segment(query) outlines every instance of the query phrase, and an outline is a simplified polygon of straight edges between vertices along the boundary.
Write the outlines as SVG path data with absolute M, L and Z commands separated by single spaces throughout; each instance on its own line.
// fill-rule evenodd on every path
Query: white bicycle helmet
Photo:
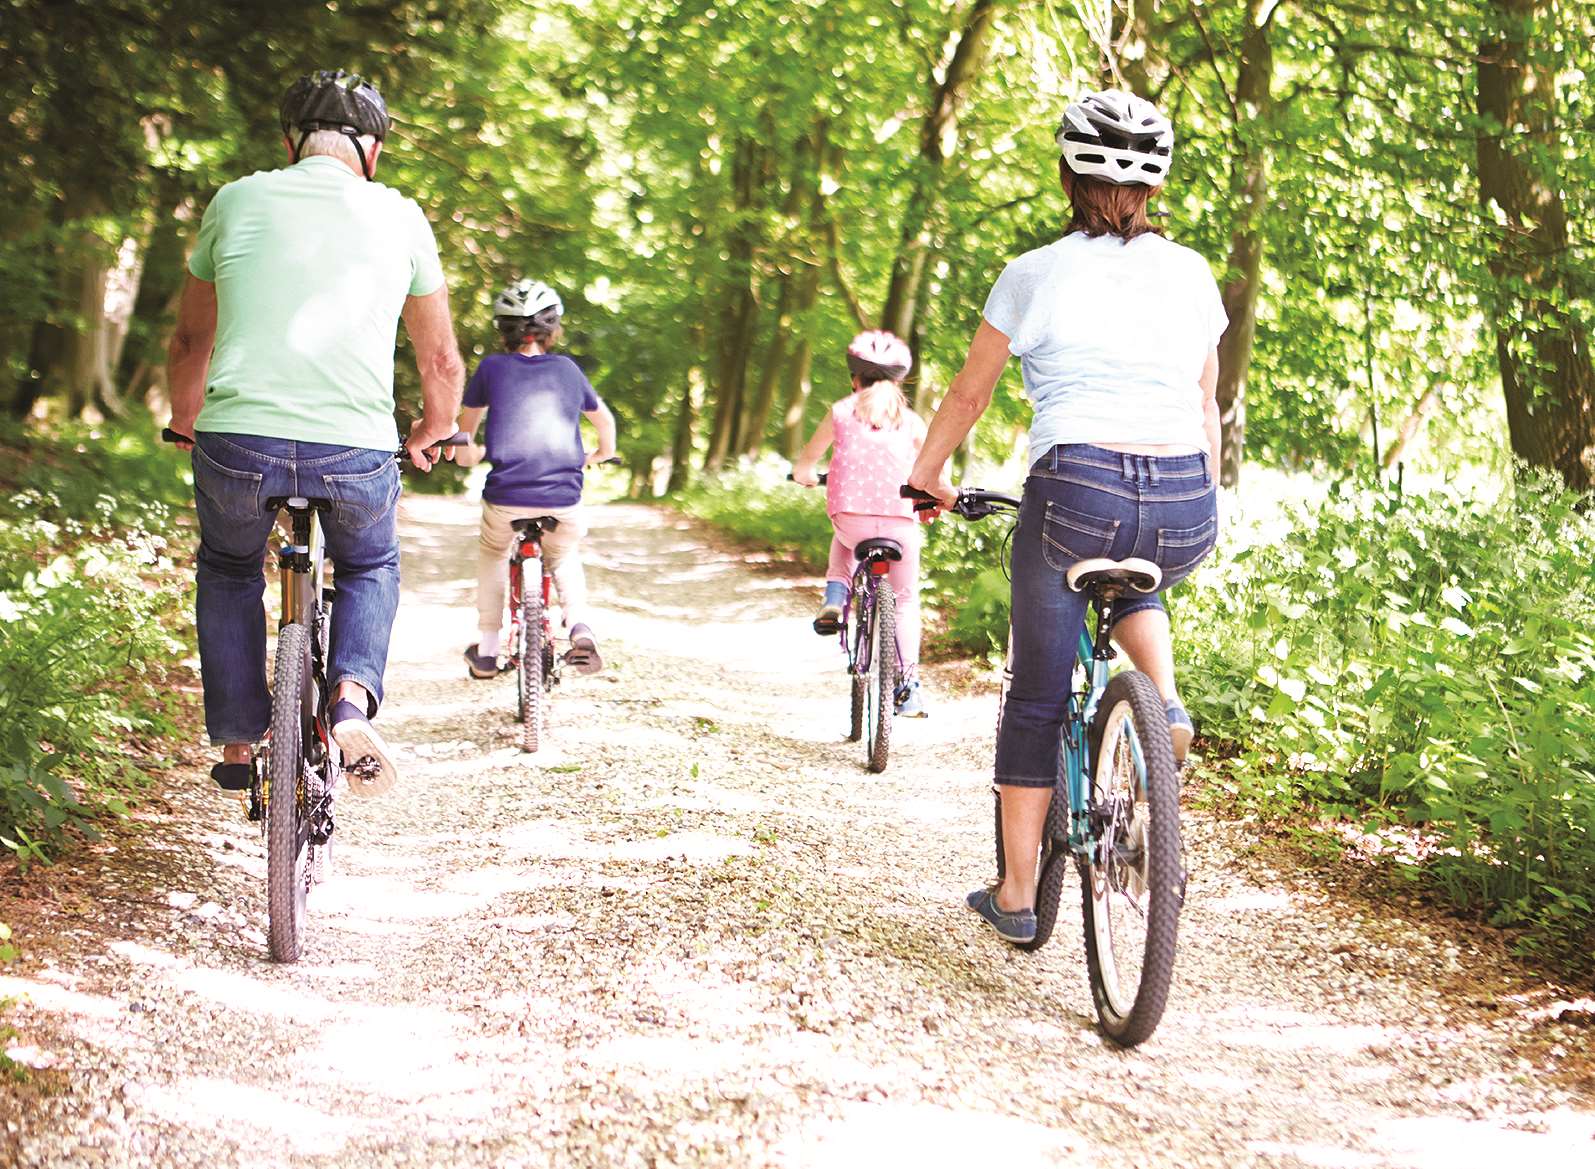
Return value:
M 1138 183 L 1151 187 L 1161 186 L 1167 178 L 1174 140 L 1171 123 L 1148 101 L 1127 92 L 1111 89 L 1086 95 L 1067 107 L 1055 138 L 1071 171 L 1076 175 L 1100 178 L 1118 184 Z
M 497 294 L 492 308 L 495 318 L 526 319 L 542 317 L 550 311 L 556 317 L 563 314 L 563 305 L 557 293 L 548 285 L 524 278 Z
M 908 345 L 892 333 L 881 330 L 870 330 L 857 334 L 848 347 L 847 358 L 850 373 L 862 377 L 871 376 L 873 380 L 899 381 L 906 376 L 912 365 L 912 356 Z

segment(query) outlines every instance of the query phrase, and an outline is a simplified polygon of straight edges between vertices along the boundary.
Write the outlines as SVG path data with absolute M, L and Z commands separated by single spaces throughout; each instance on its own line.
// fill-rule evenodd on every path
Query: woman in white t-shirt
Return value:
M 1147 220 L 1146 202 L 1167 176 L 1174 139 L 1171 125 L 1150 103 L 1112 89 L 1070 104 L 1058 132 L 1060 180 L 1074 210 L 1064 238 L 1009 262 L 989 296 L 964 365 L 933 420 L 909 482 L 950 504 L 956 497 L 946 462 L 985 410 L 1009 355 L 1018 356 L 1034 414 L 1029 439 L 1030 472 L 1012 548 L 1012 683 L 1005 701 L 995 760 L 1006 855 L 1002 882 L 971 894 L 966 901 L 1006 940 L 1018 943 L 1034 939 L 1038 852 L 1048 803 L 1058 770 L 1060 730 L 1087 601 L 1064 583 L 1066 570 L 1081 559 L 1143 557 L 1160 565 L 1165 588 L 1186 577 L 1212 549 L 1216 536 L 1215 474 L 1221 444 L 1216 400 L 1217 342 L 1227 323 L 1214 278 L 1202 256 L 1168 240 Z M 1193 729 L 1176 693 L 1169 621 L 1156 595 L 1115 603 L 1112 636 L 1159 688 L 1167 704 L 1177 757 L 1184 759 Z

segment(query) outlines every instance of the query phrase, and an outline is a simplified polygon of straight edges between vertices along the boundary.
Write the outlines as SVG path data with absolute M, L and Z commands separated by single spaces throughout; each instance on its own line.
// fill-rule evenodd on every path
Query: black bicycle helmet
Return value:
M 298 135 L 293 152 L 296 163 L 308 134 L 321 130 L 333 130 L 350 137 L 361 162 L 362 172 L 371 179 L 370 167 L 359 139 L 364 134 L 383 142 L 392 124 L 385 102 L 376 88 L 359 76 L 339 70 L 322 70 L 297 79 L 286 93 L 280 105 L 280 120 L 284 135 L 293 140 L 296 130 Z

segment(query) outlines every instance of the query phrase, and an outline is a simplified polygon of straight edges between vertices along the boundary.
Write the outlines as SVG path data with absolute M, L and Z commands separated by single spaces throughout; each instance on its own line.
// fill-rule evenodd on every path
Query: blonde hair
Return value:
M 899 383 L 888 379 L 882 379 L 856 389 L 853 395 L 853 408 L 855 416 L 874 429 L 896 430 L 903 425 L 906 417 L 912 413 L 907 399 Z

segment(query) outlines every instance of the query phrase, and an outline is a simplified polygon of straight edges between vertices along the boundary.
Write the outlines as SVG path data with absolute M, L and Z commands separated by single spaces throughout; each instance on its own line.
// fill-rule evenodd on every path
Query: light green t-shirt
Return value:
M 216 283 L 218 322 L 205 399 L 195 429 L 376 449 L 394 449 L 399 441 L 394 419 L 393 373 L 397 326 L 406 297 L 431 294 L 444 280 L 431 227 L 416 202 L 383 185 L 365 181 L 335 159 L 313 155 L 286 169 L 256 173 L 220 188 L 207 208 L 188 267 L 194 277 Z

